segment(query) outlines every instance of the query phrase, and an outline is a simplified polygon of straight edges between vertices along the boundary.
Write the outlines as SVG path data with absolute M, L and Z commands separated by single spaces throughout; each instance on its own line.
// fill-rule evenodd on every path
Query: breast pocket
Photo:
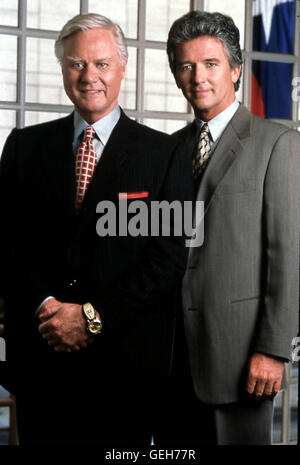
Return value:
M 238 182 L 234 182 L 230 183 L 229 182 L 223 183 L 219 186 L 218 193 L 218 194 L 223 195 L 231 194 L 235 194 L 253 191 L 257 190 L 256 189 L 256 180 L 252 178 L 246 178 L 248 179 L 243 179 Z

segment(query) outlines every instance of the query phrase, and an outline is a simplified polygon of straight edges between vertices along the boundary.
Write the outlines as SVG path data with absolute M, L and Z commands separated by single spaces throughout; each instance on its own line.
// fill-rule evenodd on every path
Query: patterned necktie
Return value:
M 78 148 L 76 155 L 76 165 L 75 169 L 76 183 L 76 203 L 75 207 L 77 213 L 79 213 L 83 200 L 85 194 L 88 186 L 92 178 L 95 168 L 97 164 L 97 156 L 92 141 L 95 134 L 95 130 L 91 126 L 87 126 L 84 133 L 84 137 L 81 143 Z
M 202 128 L 200 133 L 199 140 L 197 147 L 197 151 L 193 159 L 193 175 L 195 182 L 199 177 L 204 170 L 207 164 L 210 154 L 211 149 L 210 140 L 210 135 L 208 125 L 209 124 L 205 123 Z

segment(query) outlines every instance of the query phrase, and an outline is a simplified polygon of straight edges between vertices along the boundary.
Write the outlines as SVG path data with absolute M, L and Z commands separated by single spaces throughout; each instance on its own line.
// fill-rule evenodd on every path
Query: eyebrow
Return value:
M 203 61 L 211 61 L 220 62 L 220 59 L 216 58 L 212 57 L 214 58 L 207 58 Z
M 190 60 L 186 60 L 181 62 L 176 63 L 176 66 L 180 66 L 186 64 L 190 64 L 195 63 L 194 61 Z M 213 57 L 211 58 L 206 58 L 202 61 L 207 62 L 218 62 L 219 64 L 220 60 L 217 58 L 213 58 Z
M 79 58 L 68 56 L 66 58 L 71 61 L 74 62 L 85 62 L 86 60 Z M 101 58 L 97 58 L 96 61 L 108 61 L 112 60 L 112 57 L 105 57 Z

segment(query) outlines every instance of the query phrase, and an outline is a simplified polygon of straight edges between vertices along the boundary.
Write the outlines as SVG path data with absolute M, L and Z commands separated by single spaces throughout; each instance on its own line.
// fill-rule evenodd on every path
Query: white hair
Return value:
M 80 14 L 75 16 L 64 25 L 55 43 L 55 54 L 60 63 L 62 61 L 64 52 L 64 39 L 65 39 L 76 32 L 80 31 L 84 31 L 96 28 L 103 28 L 111 30 L 116 40 L 122 65 L 124 66 L 128 58 L 128 53 L 126 44 L 124 34 L 120 26 L 104 16 L 98 14 L 91 13 L 87 14 Z

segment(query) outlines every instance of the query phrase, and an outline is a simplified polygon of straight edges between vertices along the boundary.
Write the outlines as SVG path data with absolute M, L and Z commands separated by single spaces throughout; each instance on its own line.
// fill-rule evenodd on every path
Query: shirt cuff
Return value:
M 37 316 L 39 312 L 39 311 L 44 303 L 50 299 L 55 297 L 51 296 L 48 296 L 48 297 L 44 299 L 36 310 L 35 312 L 35 316 Z

